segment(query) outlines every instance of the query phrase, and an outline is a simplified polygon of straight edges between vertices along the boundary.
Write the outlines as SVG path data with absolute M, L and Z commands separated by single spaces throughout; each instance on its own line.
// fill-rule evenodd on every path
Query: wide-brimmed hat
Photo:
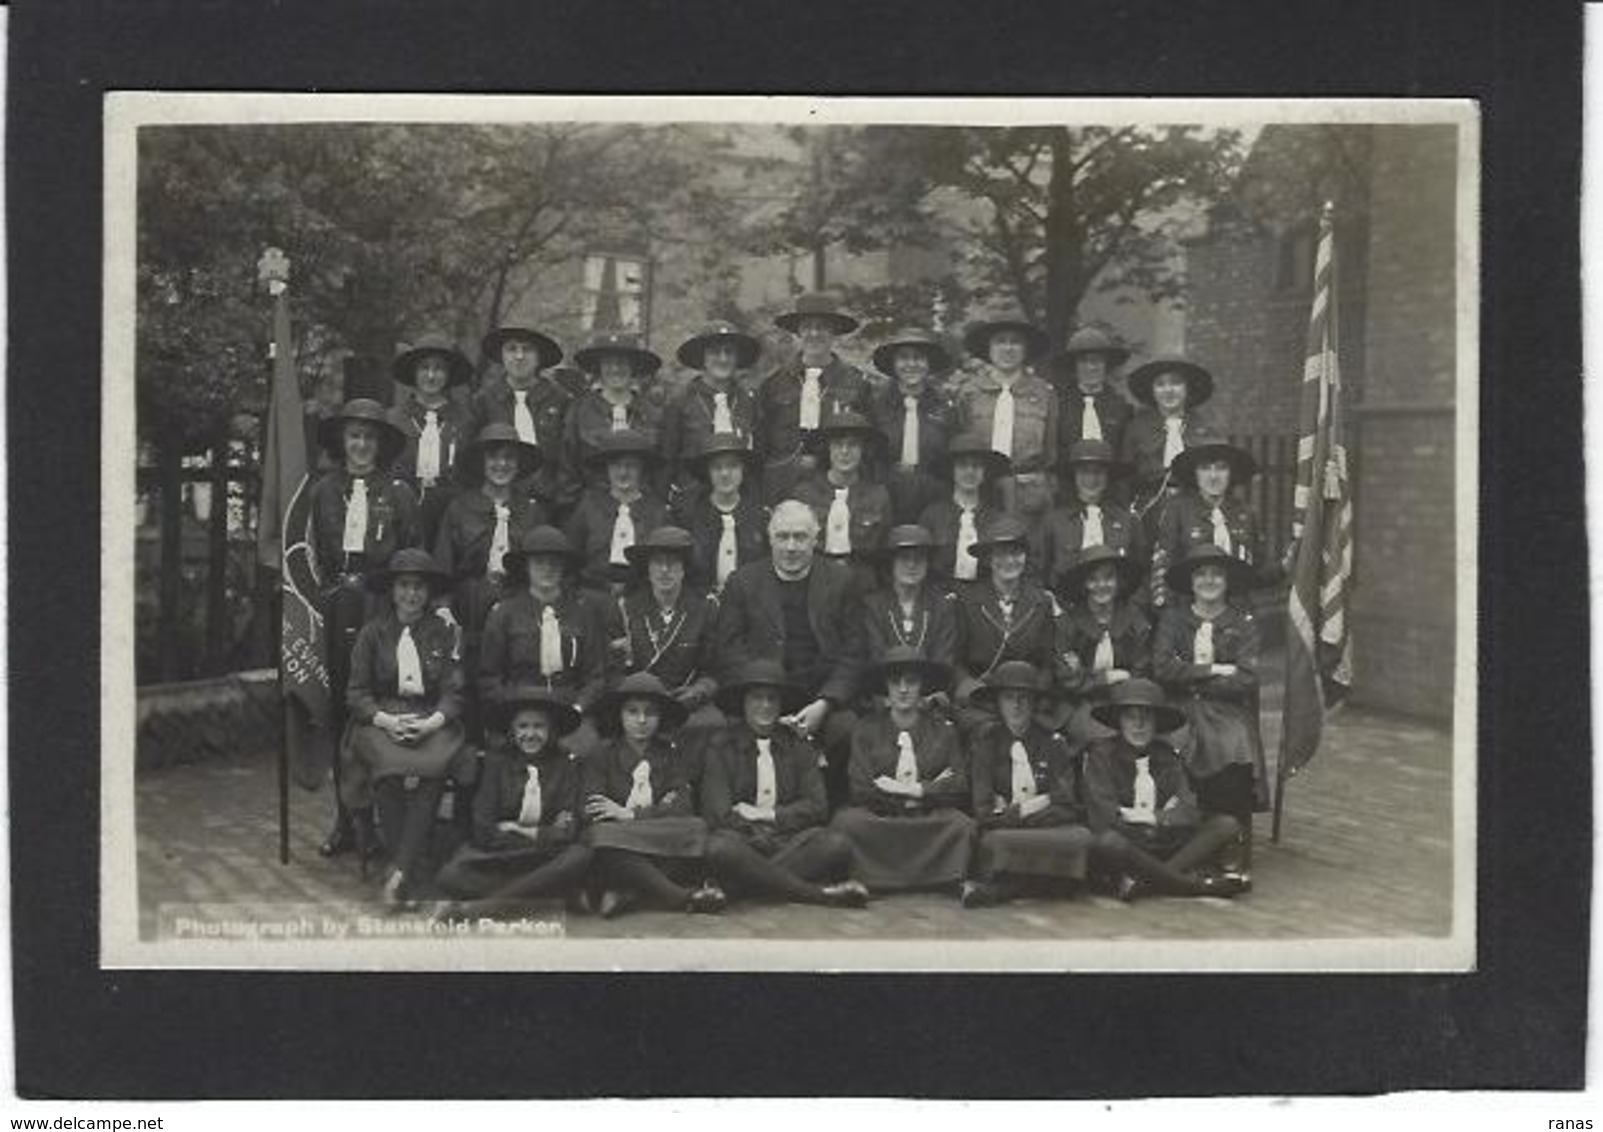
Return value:
M 661 713 L 660 732 L 673 730 L 682 725 L 688 717 L 687 708 L 672 696 L 659 677 L 649 672 L 637 672 L 626 676 L 598 699 L 591 712 L 603 730 L 615 733 L 620 730 L 619 713 L 624 702 L 629 699 L 645 698 L 657 702 Z
M 562 691 L 537 685 L 520 685 L 507 689 L 489 702 L 492 726 L 503 730 L 508 728 L 519 709 L 537 708 L 550 714 L 553 728 L 557 735 L 565 735 L 577 729 L 582 721 L 582 715 Z
M 1119 726 L 1119 717 L 1123 708 L 1133 706 L 1147 707 L 1154 710 L 1158 732 L 1172 731 L 1186 722 L 1183 711 L 1168 703 L 1162 688 L 1151 680 L 1137 677 L 1114 684 L 1109 701 L 1093 706 L 1091 713 L 1098 722 L 1116 731 Z
M 624 429 L 600 434 L 596 439 L 594 451 L 586 455 L 585 462 L 592 465 L 603 466 L 612 459 L 623 456 L 638 456 L 648 465 L 655 465 L 661 461 L 662 455 L 657 446 L 649 436 L 635 429 Z
M 863 414 L 855 410 L 845 410 L 826 416 L 822 421 L 819 428 L 808 438 L 811 445 L 824 450 L 833 439 L 856 435 L 863 443 L 867 455 L 872 456 L 884 449 L 887 443 L 886 435 Z
M 1110 368 L 1123 364 L 1130 357 L 1131 351 L 1098 326 L 1088 326 L 1075 330 L 1064 347 L 1054 358 L 1054 364 L 1059 366 L 1067 373 L 1072 374 L 1074 360 L 1081 356 L 1100 354 L 1106 357 Z
M 1155 378 L 1166 372 L 1178 373 L 1185 381 L 1187 386 L 1187 407 L 1194 408 L 1210 400 L 1214 387 L 1214 379 L 1210 372 L 1196 362 L 1177 355 L 1166 355 L 1154 358 L 1138 367 L 1127 377 L 1127 386 L 1132 396 L 1148 406 L 1155 406 L 1152 388 Z
M 600 359 L 607 354 L 622 355 L 628 359 L 635 377 L 641 378 L 653 375 L 661 368 L 662 360 L 658 355 L 642 346 L 637 336 L 623 332 L 610 331 L 594 335 L 574 356 L 574 360 L 579 367 L 591 375 L 599 375 Z
M 791 333 L 798 333 L 802 320 L 806 318 L 819 318 L 830 324 L 833 333 L 839 336 L 849 334 L 856 330 L 860 324 L 858 320 L 841 311 L 835 298 L 831 295 L 819 293 L 808 293 L 798 297 L 792 310 L 778 315 L 774 320 L 776 325 Z
M 1194 486 L 1196 470 L 1201 463 L 1222 459 L 1229 465 L 1231 486 L 1247 483 L 1259 471 L 1256 461 L 1247 451 L 1222 439 L 1208 439 L 1189 445 L 1176 456 L 1170 465 L 1174 475 L 1183 486 Z
M 438 592 L 450 584 L 451 576 L 441 568 L 430 553 L 420 548 L 403 548 L 396 551 L 382 568 L 369 573 L 366 580 L 370 589 L 380 593 L 388 591 L 397 575 L 414 574 L 423 576 L 428 583 L 432 592 Z
M 680 363 L 692 369 L 700 370 L 704 368 L 706 350 L 715 345 L 733 345 L 737 352 L 736 368 L 745 369 L 754 365 L 761 353 L 761 343 L 754 337 L 742 331 L 732 323 L 725 321 L 714 321 L 701 329 L 699 333 L 685 341 L 675 353 Z
M 1227 571 L 1227 590 L 1229 594 L 1242 595 L 1249 591 L 1255 583 L 1255 572 L 1249 564 L 1212 543 L 1198 543 L 1190 549 L 1185 557 L 1168 568 L 1165 575 L 1169 589 L 1189 595 L 1192 591 L 1192 577 L 1196 570 L 1207 565 L 1222 565 Z
M 1026 361 L 1034 361 L 1046 353 L 1050 347 L 1050 340 L 1047 334 L 1020 315 L 1014 314 L 973 324 L 964 332 L 963 343 L 965 350 L 974 357 L 988 362 L 990 341 L 995 334 L 1004 330 L 1018 331 L 1026 338 Z
M 805 689 L 791 680 L 779 661 L 759 658 L 739 665 L 722 681 L 714 699 L 717 706 L 730 718 L 737 719 L 743 717 L 745 692 L 756 687 L 770 687 L 779 691 L 781 700 L 781 713 L 789 713 L 802 706 L 806 696 Z
M 508 340 L 521 339 L 534 345 L 537 349 L 540 369 L 550 368 L 562 360 L 564 352 L 553 338 L 533 328 L 513 325 L 497 327 L 485 336 L 481 344 L 482 354 L 485 359 L 500 363 L 502 349 Z
M 526 578 L 526 566 L 529 559 L 539 556 L 550 556 L 564 559 L 568 569 L 576 569 L 582 565 L 584 557 L 575 550 L 565 534 L 559 528 L 542 524 L 523 534 L 516 547 L 507 551 L 503 557 L 503 571 L 510 578 L 516 580 Z
M 529 475 L 543 462 L 543 455 L 537 445 L 521 439 L 515 427 L 502 421 L 485 425 L 471 442 L 465 445 L 458 451 L 456 465 L 458 478 L 466 483 L 476 485 L 484 479 L 484 454 L 492 447 L 508 445 L 514 447 L 518 463 L 518 478 Z
M 1110 479 L 1116 479 L 1129 474 L 1132 469 L 1129 464 L 1119 460 L 1116 456 L 1112 447 L 1107 441 L 1096 439 L 1081 439 L 1071 444 L 1063 464 L 1065 471 L 1071 473 L 1074 467 L 1084 465 L 1099 465 L 1107 467 Z
M 969 548 L 969 552 L 973 557 L 982 558 L 999 545 L 1019 544 L 1028 548 L 1030 543 L 1030 532 L 1024 521 L 1015 515 L 1002 514 L 993 518 L 979 538 Z
M 920 328 L 903 328 L 872 352 L 872 362 L 876 369 L 890 376 L 895 376 L 894 361 L 896 352 L 904 347 L 922 350 L 929 359 L 932 376 L 941 376 L 951 371 L 955 365 L 955 359 L 940 336 Z
M 468 383 L 472 375 L 472 366 L 468 359 L 448 337 L 438 333 L 429 333 L 419 336 L 414 342 L 402 346 L 392 365 L 392 376 L 397 383 L 416 387 L 416 366 L 419 361 L 431 355 L 444 358 L 448 371 L 447 385 L 451 386 Z
M 357 398 L 345 403 L 339 413 L 322 421 L 319 430 L 323 446 L 338 464 L 344 462 L 343 431 L 346 424 L 355 421 L 370 423 L 378 428 L 378 449 L 377 464 L 384 468 L 392 463 L 405 447 L 406 431 L 383 405 L 373 399 Z
M 1000 664 L 984 677 L 979 688 L 972 693 L 971 699 L 978 707 L 994 701 L 1002 690 L 1023 690 L 1041 696 L 1049 691 L 1048 682 L 1044 674 L 1028 661 L 1020 660 L 1009 660 Z
M 1069 566 L 1060 574 L 1060 586 L 1069 595 L 1083 594 L 1090 575 L 1100 565 L 1110 564 L 1115 567 L 1118 580 L 1118 596 L 1125 597 L 1140 585 L 1145 573 L 1141 565 L 1123 551 L 1104 545 L 1094 545 L 1077 552 Z
M 678 553 L 688 565 L 696 553 L 694 540 L 689 531 L 677 526 L 665 525 L 651 530 L 644 538 L 625 548 L 624 553 L 630 565 L 638 571 L 645 571 L 651 556 L 658 553 Z
M 708 465 L 713 458 L 720 455 L 735 455 L 743 461 L 748 478 L 761 470 L 761 460 L 748 438 L 734 433 L 717 433 L 709 437 L 698 451 L 687 462 L 687 466 L 699 478 L 705 481 L 708 477 Z
M 874 557 L 890 562 L 902 550 L 921 550 L 929 554 L 938 549 L 938 545 L 931 532 L 924 526 L 917 524 L 902 524 L 894 527 L 888 532 L 884 545 L 874 552 Z
M 910 646 L 898 645 L 890 648 L 870 670 L 870 681 L 872 690 L 882 692 L 886 689 L 890 677 L 896 673 L 906 671 L 915 671 L 921 676 L 926 693 L 945 688 L 950 681 L 952 673 L 948 665 L 928 657 L 920 649 Z
M 970 432 L 953 439 L 945 452 L 930 462 L 930 470 L 932 475 L 945 480 L 951 480 L 954 462 L 960 457 L 978 457 L 986 461 L 986 479 L 992 482 L 1010 475 L 1012 471 L 1011 458 L 993 447 L 989 436 Z

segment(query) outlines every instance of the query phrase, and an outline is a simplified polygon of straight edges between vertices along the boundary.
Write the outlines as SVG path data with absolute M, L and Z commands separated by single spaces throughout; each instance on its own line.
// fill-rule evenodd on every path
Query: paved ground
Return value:
M 595 917 L 569 917 L 566 934 L 579 937 L 665 937 L 931 940 L 977 938 L 1052 939 L 1272 939 L 1426 936 L 1447 934 L 1451 915 L 1451 748 L 1445 732 L 1350 711 L 1328 726 L 1323 750 L 1289 790 L 1282 844 L 1269 844 L 1267 814 L 1259 818 L 1254 893 L 1236 901 L 1155 899 L 1128 906 L 1100 896 L 1073 901 L 1027 900 L 999 909 L 964 911 L 952 897 L 920 894 L 886 897 L 865 910 L 847 913 L 795 907 L 744 904 L 717 918 L 645 912 L 606 923 Z M 332 809 L 329 796 L 291 789 L 291 863 L 278 864 L 275 762 L 269 752 L 141 773 L 136 784 L 141 937 L 157 938 L 174 904 L 224 904 L 237 914 L 272 916 L 274 908 L 298 904 L 349 916 L 373 911 L 376 882 L 362 883 L 350 858 L 324 862 L 315 851 Z M 1264 735 L 1271 752 L 1279 746 L 1277 734 Z

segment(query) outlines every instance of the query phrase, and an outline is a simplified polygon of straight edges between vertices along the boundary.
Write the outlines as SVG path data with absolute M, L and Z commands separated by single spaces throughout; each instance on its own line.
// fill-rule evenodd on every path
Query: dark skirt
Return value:
M 400 744 L 373 724 L 352 724 L 348 727 L 342 753 L 341 797 L 347 806 L 365 806 L 371 804 L 371 784 L 379 779 L 396 776 L 465 781 L 472 779 L 474 765 L 461 722 L 452 720 L 419 744 Z
M 1207 777 L 1194 779 L 1193 783 L 1199 807 L 1205 813 L 1229 814 L 1244 826 L 1249 824 L 1253 813 L 1267 808 L 1261 795 L 1262 778 L 1254 775 L 1252 767 L 1240 763 L 1230 765 Z
M 487 851 L 465 843 L 437 875 L 437 883 L 455 898 L 476 898 L 539 870 L 574 848 L 577 843 L 570 841 L 551 845 L 533 845 Z
M 1196 827 L 1188 825 L 1159 826 L 1120 822 L 1115 823 L 1115 830 L 1134 846 L 1159 859 L 1167 859 L 1179 851 L 1196 834 Z
M 687 816 L 666 816 L 625 821 L 609 821 L 593 823 L 586 828 L 583 841 L 594 850 L 621 850 L 652 857 L 699 859 L 705 855 L 707 828 L 702 818 Z
M 1193 697 L 1180 702 L 1190 726 L 1190 752 L 1185 764 L 1194 781 L 1199 782 L 1232 765 L 1244 765 L 1259 781 L 1266 780 L 1265 758 L 1255 707 L 1250 703 Z
M 852 846 L 852 875 L 873 889 L 887 890 L 932 887 L 956 883 L 967 875 L 974 839 L 974 824 L 968 816 L 952 808 L 905 816 L 878 816 L 864 808 L 849 807 L 837 812 L 830 826 L 847 836 Z
M 1082 879 L 1086 872 L 1087 853 L 1092 840 L 1091 831 L 1078 824 L 1034 829 L 1022 828 L 994 829 L 980 834 L 978 855 L 982 873 Z

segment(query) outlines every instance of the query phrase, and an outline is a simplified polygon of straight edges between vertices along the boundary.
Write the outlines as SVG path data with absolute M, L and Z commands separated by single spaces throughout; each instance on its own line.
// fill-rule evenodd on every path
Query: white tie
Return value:
M 1231 538 L 1225 517 L 1220 507 L 1216 506 L 1211 511 L 1212 537 L 1214 545 L 1227 553 L 1233 553 L 1233 548 Z
M 1175 458 L 1184 450 L 1183 425 L 1183 419 L 1178 417 L 1170 417 L 1164 419 L 1165 438 L 1163 452 L 1163 465 L 1167 469 Z
M 1133 793 L 1134 809 L 1149 822 L 1154 818 L 1156 809 L 1156 785 L 1150 769 L 1150 757 L 1143 756 L 1136 759 Z
M 1115 667 L 1115 660 L 1113 643 L 1109 629 L 1104 629 L 1096 647 L 1092 665 L 1093 671 L 1106 671 Z
M 402 696 L 421 696 L 425 694 L 420 654 L 413 638 L 410 626 L 402 626 L 396 649 L 396 655 L 398 678 L 398 694 Z
M 548 678 L 561 673 L 564 668 L 561 629 L 554 607 L 548 605 L 542 610 L 540 630 L 539 663 L 541 675 Z
M 851 553 L 850 526 L 850 513 L 847 499 L 849 488 L 836 487 L 834 491 L 834 498 L 827 513 L 826 530 L 825 553 L 832 555 L 842 555 Z
M 425 422 L 419 439 L 416 470 L 419 480 L 426 485 L 431 485 L 439 478 L 441 463 L 441 436 L 437 409 L 425 409 Z
M 517 821 L 520 826 L 533 827 L 539 825 L 542 817 L 543 803 L 539 772 L 537 766 L 529 765 L 527 769 L 527 778 L 522 797 L 521 807 Z
M 633 768 L 631 789 L 625 803 L 626 808 L 631 810 L 650 807 L 654 800 L 650 777 L 650 763 L 643 759 Z
M 611 408 L 611 432 L 623 431 L 629 428 L 627 410 L 627 406 L 623 405 L 613 404 Z
M 819 427 L 822 401 L 821 377 L 822 369 L 818 367 L 805 367 L 801 395 L 799 424 L 802 429 L 815 430 Z
M 731 512 L 719 512 L 722 528 L 717 548 L 716 579 L 717 586 L 721 589 L 738 564 L 736 525 L 735 515 Z
M 495 526 L 492 536 L 487 564 L 487 576 L 491 577 L 503 573 L 503 559 L 509 548 L 509 524 L 510 510 L 507 504 L 496 502 L 493 505 L 495 516 Z
M 954 568 L 954 577 L 960 580 L 971 581 L 977 578 L 978 560 L 969 553 L 969 549 L 977 540 L 977 530 L 973 508 L 960 508 Z
M 1015 400 L 1011 388 L 1005 386 L 999 393 L 994 409 L 991 447 L 1007 456 L 1012 457 L 1015 410 Z
M 528 391 L 514 390 L 514 423 L 520 442 L 533 444 L 538 443 L 533 416 L 528 403 Z
M 635 530 L 628 503 L 620 502 L 613 528 L 609 560 L 613 565 L 627 565 L 628 560 L 625 550 L 633 546 L 636 540 Z
M 904 785 L 914 785 L 918 780 L 918 768 L 910 732 L 903 731 L 898 734 L 899 753 L 895 774 L 896 781 Z
M 901 451 L 901 464 L 909 468 L 917 467 L 919 461 L 919 420 L 917 411 L 918 401 L 915 396 L 904 396 L 904 416 Z
M 1026 748 L 1021 741 L 1013 740 L 1010 750 L 1011 770 L 1011 802 L 1017 804 L 1036 796 L 1038 791 Z
M 342 550 L 347 553 L 361 553 L 365 551 L 368 520 L 368 491 L 366 481 L 361 478 L 353 478 L 351 486 L 351 493 L 347 503 L 342 542 Z
M 1200 665 L 1211 665 L 1215 663 L 1215 652 L 1213 626 L 1213 621 L 1202 621 L 1195 634 L 1193 650 L 1193 663 Z
M 1095 406 L 1095 395 L 1083 395 L 1083 407 L 1081 439 L 1090 440 L 1103 440 L 1104 436 L 1099 415 Z
M 713 395 L 714 399 L 713 428 L 713 433 L 731 433 L 735 431 L 731 416 L 728 395 L 725 391 L 715 391 Z
M 1105 537 L 1102 520 L 1102 512 L 1100 506 L 1096 504 L 1086 504 L 1081 545 L 1082 549 L 1094 546 L 1104 545 Z
M 772 755 L 770 738 L 758 737 L 756 741 L 757 747 L 756 775 L 757 781 L 755 799 L 755 805 L 760 809 L 771 810 L 776 806 L 777 792 L 775 764 Z

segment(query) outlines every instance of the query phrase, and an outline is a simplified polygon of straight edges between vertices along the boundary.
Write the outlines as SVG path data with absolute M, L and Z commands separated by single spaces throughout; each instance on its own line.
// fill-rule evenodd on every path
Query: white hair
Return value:
M 817 535 L 820 529 L 816 514 L 810 506 L 800 500 L 786 499 L 775 506 L 771 514 L 768 528 L 771 539 L 782 523 L 794 521 L 804 521 L 813 535 Z

